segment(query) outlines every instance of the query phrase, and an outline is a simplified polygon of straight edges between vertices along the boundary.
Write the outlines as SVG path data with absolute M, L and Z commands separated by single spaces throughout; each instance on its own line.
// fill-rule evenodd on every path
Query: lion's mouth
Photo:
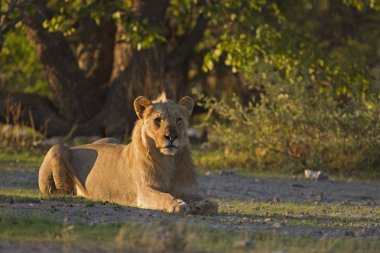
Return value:
M 161 146 L 163 147 L 159 148 L 161 152 L 162 153 L 166 155 L 175 155 L 177 153 L 178 149 L 178 147 L 172 144 L 171 145 Z
M 163 148 L 171 149 L 175 149 L 173 148 L 177 149 L 178 147 L 174 145 L 168 145 Z

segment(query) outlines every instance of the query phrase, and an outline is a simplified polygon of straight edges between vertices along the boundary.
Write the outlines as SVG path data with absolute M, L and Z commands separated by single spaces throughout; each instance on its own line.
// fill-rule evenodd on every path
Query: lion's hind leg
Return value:
M 38 179 L 40 191 L 45 194 L 51 195 L 52 194 L 75 194 L 75 185 L 74 176 L 72 173 L 71 164 L 69 163 L 70 157 L 70 152 L 69 148 L 63 145 L 58 144 L 52 147 L 47 154 L 40 168 L 39 173 L 39 177 Z

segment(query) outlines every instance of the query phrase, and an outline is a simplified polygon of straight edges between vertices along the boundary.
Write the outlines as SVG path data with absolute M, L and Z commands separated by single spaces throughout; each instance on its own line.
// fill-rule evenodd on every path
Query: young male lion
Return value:
M 217 211 L 218 206 L 216 202 L 204 199 L 198 192 L 195 171 L 186 130 L 194 103 L 190 97 L 184 97 L 177 104 L 162 95 L 159 99 L 152 101 L 145 97 L 141 96 L 134 101 L 134 107 L 138 118 L 132 134 L 132 142 L 126 146 L 115 143 L 112 139 L 103 139 L 91 144 L 70 148 L 63 145 L 55 145 L 48 152 L 39 170 L 39 187 L 41 192 L 45 194 L 52 194 L 56 193 L 78 195 L 93 199 L 115 202 L 120 204 L 181 214 L 213 214 Z

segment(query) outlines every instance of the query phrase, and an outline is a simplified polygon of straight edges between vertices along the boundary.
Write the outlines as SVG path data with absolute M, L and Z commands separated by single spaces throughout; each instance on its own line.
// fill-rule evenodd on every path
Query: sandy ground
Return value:
M 202 190 L 208 195 L 233 199 L 260 201 L 271 201 L 275 198 L 277 201 L 298 203 L 306 203 L 316 201 L 322 201 L 328 203 L 346 203 L 361 205 L 380 205 L 380 183 L 374 182 L 369 183 L 355 182 L 351 183 L 327 180 L 323 181 L 318 181 L 287 179 L 279 179 L 257 178 L 239 176 L 232 173 L 222 173 L 222 175 L 214 176 L 207 176 L 200 178 L 200 185 Z
M 323 216 L 312 214 L 284 216 L 281 222 L 272 222 L 271 217 L 261 216 L 254 213 L 226 212 L 210 217 L 194 216 L 181 217 L 160 212 L 107 204 L 97 203 L 93 206 L 86 203 L 79 203 L 51 200 L 43 200 L 35 202 L 18 202 L 10 203 L 6 201 L 0 201 L 0 213 L 10 213 L 23 215 L 36 214 L 54 219 L 65 224 L 69 224 L 79 222 L 92 224 L 118 222 L 154 223 L 164 220 L 176 222 L 183 222 L 238 232 L 266 232 L 295 235 L 307 235 L 317 237 L 327 236 L 335 238 L 346 237 L 357 238 L 380 239 L 380 218 L 375 212 L 353 213 L 357 217 L 363 217 L 363 225 L 358 227 L 322 227 L 286 225 L 286 219 L 299 220 L 313 220 L 320 219 L 325 222 Z M 361 182 L 317 181 L 311 181 L 295 179 L 278 179 L 247 177 L 237 175 L 233 173 L 222 173 L 199 177 L 200 186 L 205 195 L 221 200 L 221 205 L 233 205 L 235 200 L 245 200 L 250 203 L 255 202 L 263 203 L 270 202 L 274 204 L 279 203 L 305 203 L 315 206 L 319 203 L 355 206 L 366 206 L 377 209 L 380 204 L 380 182 L 365 183 Z M 37 189 L 37 170 L 25 169 L 16 170 L 3 168 L 0 172 L 0 189 L 13 188 L 28 188 Z M 15 252 L 22 252 L 23 247 L 19 244 L 10 247 L 12 242 L 0 241 L 0 252 L 11 249 Z M 53 250 L 56 245 L 52 244 L 49 248 Z M 329 215 L 328 219 L 333 219 L 334 215 Z M 339 210 L 335 218 L 339 218 Z M 38 243 L 34 243 L 38 249 Z

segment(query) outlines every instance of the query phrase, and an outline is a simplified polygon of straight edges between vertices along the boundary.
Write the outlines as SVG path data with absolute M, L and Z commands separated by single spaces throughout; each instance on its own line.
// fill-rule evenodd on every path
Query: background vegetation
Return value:
M 194 113 L 210 111 L 207 122 L 213 151 L 222 152 L 223 163 L 229 166 L 252 167 L 263 170 L 280 169 L 297 173 L 307 168 L 349 174 L 368 171 L 375 175 L 379 172 L 380 135 L 379 102 L 380 73 L 380 3 L 375 0 L 302 0 L 280 1 L 253 0 L 235 1 L 231 0 L 215 1 L 207 0 L 115 1 L 46 1 L 19 0 L 1 2 L 0 25 L 0 120 L 8 125 L 2 127 L 2 141 L 8 144 L 13 141 L 21 143 L 18 127 L 26 125 L 46 136 L 64 136 L 68 139 L 80 135 L 113 136 L 125 138 L 131 130 L 135 118 L 131 104 L 135 96 L 143 94 L 153 97 L 164 89 L 175 99 L 193 92 L 200 102 Z M 22 136 L 30 136 L 35 142 L 44 137 L 24 130 Z

